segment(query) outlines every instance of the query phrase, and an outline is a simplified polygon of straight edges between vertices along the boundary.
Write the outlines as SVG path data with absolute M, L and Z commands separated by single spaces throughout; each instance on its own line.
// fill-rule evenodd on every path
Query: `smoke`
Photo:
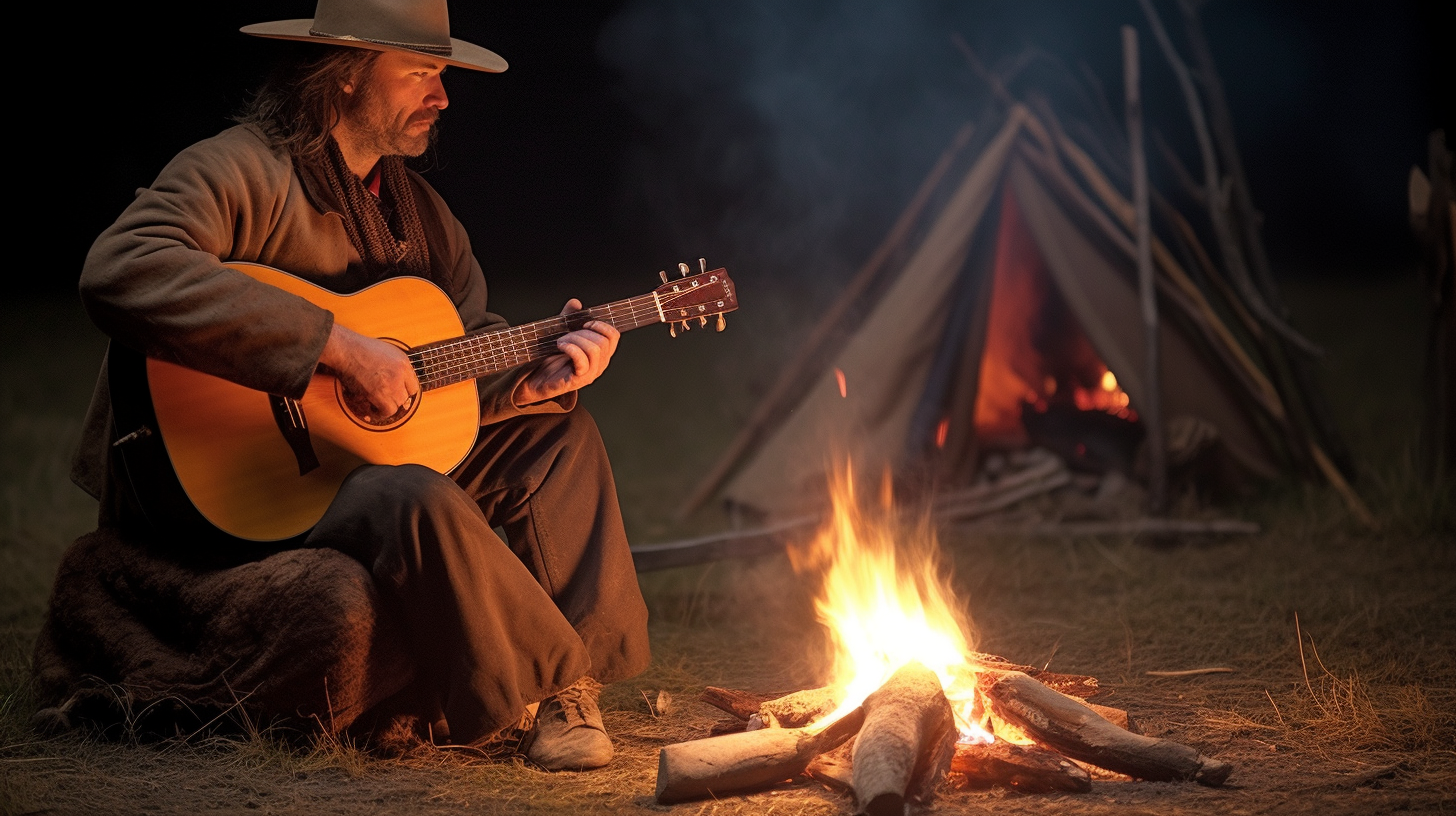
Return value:
M 848 278 L 874 248 L 960 125 L 978 119 L 992 100 L 984 82 L 972 72 L 950 36 L 959 33 L 992 70 L 1012 71 L 1021 88 L 1077 101 L 1084 120 L 1121 121 L 1120 25 L 1133 24 L 1141 31 L 1145 112 L 1149 122 L 1196 171 L 1198 156 L 1183 100 L 1134 0 L 1104 2 L 953 0 L 839 0 L 707 2 L 700 0 L 630 0 L 602 31 L 597 54 L 620 78 L 619 92 L 642 128 L 625 163 L 625 193 L 676 253 L 732 264 L 741 283 L 822 293 Z M 1383 210 L 1410 162 L 1424 156 L 1423 116 L 1417 83 L 1407 81 L 1419 64 L 1417 16 L 1405 8 L 1356 14 L 1317 7 L 1300 11 L 1238 2 L 1209 4 L 1204 16 L 1225 81 L 1257 199 L 1268 201 L 1269 234 L 1302 252 L 1320 242 L 1279 228 L 1286 209 L 1295 228 L 1332 202 L 1290 201 L 1286 191 L 1308 190 L 1336 169 L 1343 178 L 1377 180 L 1344 190 L 1346 213 L 1358 196 L 1403 229 L 1403 212 Z M 1175 3 L 1154 0 L 1179 42 L 1183 25 Z M 1372 142 L 1384 149 L 1384 163 L 1369 152 Z M 1305 164 L 1290 164 L 1292 154 L 1309 157 Z M 1363 84 L 1350 88 L 1351 74 L 1363 76 Z M 1153 162 L 1154 184 L 1164 168 Z
M 952 42 L 944 11 L 931 2 L 883 3 L 847 0 L 786 4 L 763 0 L 726 4 L 638 0 L 608 25 L 600 41 L 601 57 L 621 74 L 623 93 L 647 131 L 627 162 L 629 194 L 639 197 L 667 238 L 688 254 L 716 253 L 735 261 L 744 274 L 791 285 L 844 279 L 867 256 L 956 129 L 973 115 L 979 90 Z

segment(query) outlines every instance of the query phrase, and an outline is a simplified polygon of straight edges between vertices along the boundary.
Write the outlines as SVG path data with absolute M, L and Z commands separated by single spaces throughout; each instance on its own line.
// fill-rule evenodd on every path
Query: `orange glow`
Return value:
M 1020 447 L 1029 443 L 1021 419 L 1024 408 L 1044 413 L 1052 402 L 1073 404 L 1080 410 L 1098 410 L 1132 421 L 1138 419 L 1128 397 L 1082 331 L 1074 315 L 1054 289 L 1045 262 L 1012 194 L 1008 189 L 1003 197 L 993 272 L 992 290 L 974 416 L 977 437 L 1001 447 Z
M 928 529 L 905 530 L 894 522 L 892 509 L 879 515 L 861 509 L 856 500 L 851 468 L 837 472 L 831 492 L 833 512 L 830 520 L 813 541 L 789 551 L 796 572 L 818 576 L 823 582 L 815 604 L 820 622 L 826 625 L 834 652 L 829 684 L 845 690 L 840 708 L 811 727 L 823 727 L 857 707 L 901 667 L 916 660 L 939 675 L 956 715 L 961 742 L 991 742 L 994 738 L 981 724 L 974 689 L 975 673 L 965 659 L 972 649 L 968 617 L 953 604 L 953 594 L 939 567 L 936 539 Z
M 835 372 L 839 393 L 842 398 L 847 398 L 847 384 L 846 377 L 843 371 L 836 367 Z
M 939 449 L 943 449 L 947 440 L 949 428 L 949 417 L 942 417 L 937 426 L 935 437 L 935 446 Z
M 1097 388 L 1088 388 L 1076 387 L 1073 392 L 1074 404 L 1082 411 L 1094 410 L 1101 411 L 1132 421 L 1138 418 L 1136 412 L 1130 408 L 1130 398 L 1118 385 L 1115 375 L 1104 367 Z

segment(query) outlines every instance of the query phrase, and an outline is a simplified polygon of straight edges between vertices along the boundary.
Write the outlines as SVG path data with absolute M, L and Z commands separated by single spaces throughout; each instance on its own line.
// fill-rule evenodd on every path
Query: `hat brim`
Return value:
M 351 38 L 317 36 L 311 32 L 313 19 L 295 19 L 254 24 L 242 27 L 241 32 L 249 35 L 267 38 L 311 42 L 322 44 L 385 51 L 400 51 L 419 54 L 439 59 L 450 65 L 468 69 L 495 73 L 504 72 L 508 66 L 507 62 L 495 52 L 459 39 L 451 38 L 451 54 L 447 56 L 413 49 L 404 46 L 384 44 Z

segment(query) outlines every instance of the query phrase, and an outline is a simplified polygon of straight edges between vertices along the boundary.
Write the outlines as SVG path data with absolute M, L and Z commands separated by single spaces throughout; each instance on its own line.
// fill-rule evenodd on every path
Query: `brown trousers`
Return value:
M 350 554 L 370 570 L 385 602 L 403 626 L 419 671 L 420 691 L 436 697 L 454 743 L 472 743 L 518 721 L 527 704 L 541 700 L 586 675 L 606 684 L 638 674 L 650 662 L 646 608 L 638 585 L 605 448 L 591 416 L 579 407 L 567 413 L 530 415 L 483 427 L 466 459 L 448 477 L 421 466 L 364 466 L 348 476 L 326 514 L 308 535 L 285 546 L 328 547 Z M 257 546 L 238 541 L 240 550 Z

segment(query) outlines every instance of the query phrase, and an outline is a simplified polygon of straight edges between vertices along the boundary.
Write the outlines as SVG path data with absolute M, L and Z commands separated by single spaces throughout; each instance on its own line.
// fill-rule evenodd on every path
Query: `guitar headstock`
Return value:
M 679 263 L 680 278 L 671 280 L 665 271 L 659 273 L 664 283 L 654 290 L 662 322 L 667 322 L 674 338 L 679 326 L 684 330 L 689 329 L 689 321 L 697 319 L 700 326 L 707 326 L 708 316 L 717 316 L 717 330 L 721 331 L 727 326 L 723 315 L 738 308 L 736 289 L 725 268 L 708 271 L 705 259 L 699 258 L 700 273 L 689 275 L 689 266 L 684 263 Z

